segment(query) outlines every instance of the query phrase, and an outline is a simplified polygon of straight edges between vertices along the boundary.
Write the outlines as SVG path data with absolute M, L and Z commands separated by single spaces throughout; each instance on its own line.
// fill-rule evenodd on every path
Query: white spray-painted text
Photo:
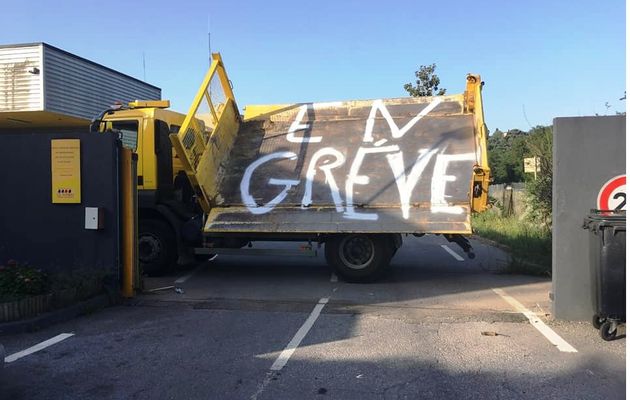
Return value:
M 431 160 L 435 158 L 431 182 L 430 204 L 432 213 L 462 214 L 465 210 L 461 207 L 450 205 L 447 193 L 447 183 L 456 181 L 456 176 L 446 174 L 450 163 L 475 161 L 476 157 L 474 152 L 459 154 L 444 154 L 447 145 L 424 148 L 417 151 L 417 157 L 410 171 L 406 173 L 403 153 L 397 144 L 384 145 L 388 139 L 381 139 L 375 142 L 373 135 L 376 115 L 379 111 L 389 126 L 392 139 L 400 139 L 425 116 L 439 105 L 442 99 L 437 97 L 401 128 L 397 126 L 382 100 L 374 100 L 366 124 L 362 144 L 357 150 L 345 180 L 345 199 L 343 199 L 332 171 L 346 164 L 346 156 L 336 148 L 324 147 L 316 151 L 311 157 L 305 177 L 304 192 L 301 203 L 302 209 L 307 209 L 312 205 L 313 191 L 313 183 L 319 173 L 323 174 L 325 184 L 329 186 L 331 198 L 337 212 L 342 212 L 345 218 L 359 220 L 378 220 L 378 214 L 374 212 L 358 212 L 354 199 L 355 185 L 370 185 L 370 177 L 361 173 L 361 168 L 366 158 L 379 156 L 385 158 L 391 170 L 399 193 L 401 213 L 404 219 L 409 219 L 412 194 Z M 240 188 L 242 201 L 252 214 L 263 214 L 268 213 L 284 201 L 292 188 L 300 184 L 301 180 L 270 178 L 267 183 L 272 186 L 278 186 L 282 188 L 274 198 L 264 204 L 258 204 L 250 192 L 251 180 L 255 171 L 265 163 L 281 160 L 296 160 L 298 156 L 294 152 L 280 151 L 263 156 L 248 166 L 241 180 Z M 308 110 L 312 109 L 312 105 L 301 105 L 286 135 L 288 141 L 294 143 L 321 143 L 322 136 L 296 137 L 295 132 L 310 129 L 311 123 L 301 123 Z

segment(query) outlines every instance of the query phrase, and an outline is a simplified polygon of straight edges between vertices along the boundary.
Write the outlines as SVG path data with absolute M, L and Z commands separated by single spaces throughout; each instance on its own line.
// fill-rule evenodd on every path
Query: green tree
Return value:
M 421 97 L 439 95 L 444 95 L 447 89 L 439 88 L 440 82 L 439 77 L 435 74 L 436 64 L 434 63 L 430 65 L 421 65 L 415 73 L 416 78 L 415 85 L 412 83 L 408 83 L 403 86 L 410 96 L 417 97 Z
M 488 158 L 493 178 L 493 183 L 497 184 L 501 184 L 525 181 L 525 175 L 523 169 L 523 159 L 527 151 L 526 145 L 527 133 L 516 129 L 509 130 L 506 134 L 497 129 L 489 138 L 488 143 Z
M 553 158 L 552 160 L 553 148 L 552 126 L 536 126 L 529 131 L 526 145 L 528 153 L 530 157 L 539 157 L 540 172 L 537 172 L 536 179 L 528 179 L 526 186 L 530 205 L 532 218 L 537 222 L 542 223 L 549 228 L 551 227 L 552 205 Z

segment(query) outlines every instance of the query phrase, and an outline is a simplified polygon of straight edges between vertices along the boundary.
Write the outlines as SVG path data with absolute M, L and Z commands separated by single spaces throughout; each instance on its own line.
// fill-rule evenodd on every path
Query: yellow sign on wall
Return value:
M 80 147 L 80 139 L 53 139 L 51 142 L 51 164 L 52 186 L 52 203 L 81 203 Z

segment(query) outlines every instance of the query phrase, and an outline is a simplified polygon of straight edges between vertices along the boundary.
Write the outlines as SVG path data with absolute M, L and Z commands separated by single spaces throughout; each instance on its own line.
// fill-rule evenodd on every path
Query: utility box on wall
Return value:
M 591 320 L 593 314 L 591 294 L 591 280 L 589 260 L 589 233 L 581 227 L 591 209 L 606 208 L 625 209 L 625 170 L 626 128 L 625 115 L 615 116 L 556 118 L 553 125 L 553 261 L 552 269 L 553 277 L 553 313 L 555 318 L 567 320 Z

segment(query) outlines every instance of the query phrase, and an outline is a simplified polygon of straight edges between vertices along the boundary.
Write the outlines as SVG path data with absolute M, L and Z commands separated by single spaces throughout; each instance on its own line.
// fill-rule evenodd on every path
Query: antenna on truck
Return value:
M 210 14 L 208 14 L 208 64 L 211 65 L 212 65 L 212 48 L 210 38 Z

